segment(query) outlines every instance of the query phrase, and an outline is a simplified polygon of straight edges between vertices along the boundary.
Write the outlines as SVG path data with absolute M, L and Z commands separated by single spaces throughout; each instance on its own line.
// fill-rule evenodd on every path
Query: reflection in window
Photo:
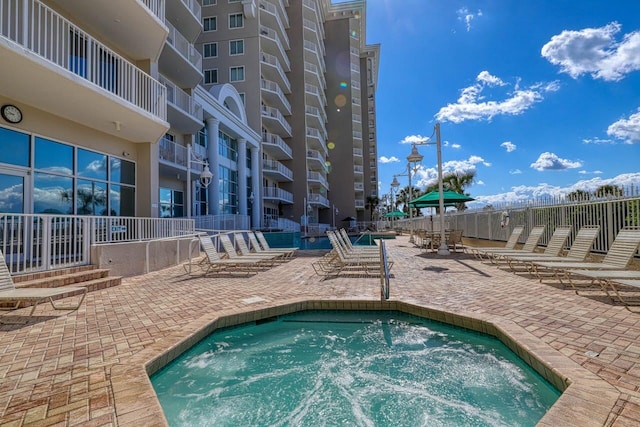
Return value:
M 34 209 L 34 213 L 55 214 L 73 214 L 74 199 L 73 184 L 72 178 L 37 172 L 34 174 L 34 188 L 33 193 Z
M 238 191 L 238 175 L 237 171 L 227 168 L 223 166 L 219 166 L 219 212 L 222 214 L 238 214 L 237 197 Z
M 128 216 L 132 217 L 135 216 L 135 192 L 134 188 L 130 187 L 111 184 L 110 189 L 109 203 L 111 216 Z
M 84 180 L 77 180 L 76 197 L 76 206 L 78 215 L 107 215 L 107 202 L 106 183 Z
M 111 170 L 111 177 L 110 181 L 112 182 L 131 185 L 135 185 L 135 163 L 126 160 L 115 158 L 110 158 Z
M 35 137 L 35 157 L 34 168 L 58 174 L 71 175 L 73 172 L 73 148 L 72 146 L 56 142 L 42 138 Z
M 7 213 L 23 213 L 24 199 L 24 177 L 5 174 L 0 174 L 0 212 Z
M 107 155 L 98 153 L 78 148 L 77 174 L 78 176 L 103 180 L 107 180 Z
M 183 192 L 164 188 L 160 188 L 160 218 L 184 217 L 184 211 Z
M 0 127 L 0 153 L 3 153 L 0 157 L 0 163 L 3 163 L 25 167 L 29 166 L 29 156 L 30 152 L 29 135 Z

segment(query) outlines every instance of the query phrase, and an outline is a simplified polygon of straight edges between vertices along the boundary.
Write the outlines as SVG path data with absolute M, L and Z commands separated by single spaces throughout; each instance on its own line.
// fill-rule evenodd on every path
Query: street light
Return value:
M 391 184 L 391 223 L 392 227 L 391 227 L 395 232 L 394 224 L 396 207 L 395 204 L 395 200 L 394 193 L 398 191 L 397 190 L 400 185 L 400 184 L 397 179 L 397 175 L 393 175 L 393 180 Z
M 409 184 L 409 202 L 413 199 L 413 192 L 411 174 L 417 171 L 417 166 L 423 159 L 423 155 L 420 154 L 414 142 L 410 155 L 407 158 L 407 172 Z M 415 243 L 413 230 L 414 229 L 413 218 L 413 209 L 409 203 L 408 209 L 409 209 L 410 229 L 410 234 L 409 243 Z M 413 162 L 413 168 L 410 166 Z
M 253 204 L 255 200 L 255 197 L 253 191 L 252 191 L 248 199 L 250 205 L 249 214 L 249 224 L 251 229 L 252 227 L 252 220 L 253 214 L 252 216 L 253 210 Z
M 213 175 L 210 170 L 206 159 L 199 158 L 193 153 L 191 144 L 187 144 L 187 217 L 190 218 L 191 216 L 192 205 L 191 200 L 191 164 L 194 163 L 203 165 L 203 169 L 200 175 L 199 180 L 200 184 L 203 188 L 207 188 L 211 184 Z
M 335 221 L 336 216 L 339 212 L 338 208 L 335 207 L 335 204 L 333 204 L 333 211 L 332 209 L 333 217 L 333 228 L 336 229 L 336 219 Z
M 413 144 L 411 154 L 406 158 L 410 162 L 418 162 L 422 160 L 423 156 L 418 152 L 417 145 L 436 145 L 437 149 L 438 179 L 439 195 L 439 207 L 440 229 L 440 246 L 437 253 L 440 255 L 449 255 L 450 252 L 446 242 L 445 224 L 444 215 L 444 199 L 442 161 L 441 143 L 440 128 L 440 123 L 436 123 L 434 127 L 434 133 L 436 138 L 436 142 L 427 142 L 427 141 L 415 143 Z

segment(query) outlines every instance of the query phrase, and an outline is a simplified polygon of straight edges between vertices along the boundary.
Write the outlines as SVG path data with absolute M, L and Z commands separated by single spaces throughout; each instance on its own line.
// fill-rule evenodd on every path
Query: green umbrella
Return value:
M 396 211 L 390 212 L 384 215 L 385 218 L 391 218 L 404 217 L 408 216 L 407 214 L 401 211 L 397 210 Z
M 439 191 L 431 191 L 409 202 L 410 206 L 417 208 L 430 207 L 439 207 Z M 463 194 L 458 193 L 451 190 L 444 190 L 443 193 L 444 206 L 454 206 L 458 203 L 462 203 L 475 200 L 475 199 Z

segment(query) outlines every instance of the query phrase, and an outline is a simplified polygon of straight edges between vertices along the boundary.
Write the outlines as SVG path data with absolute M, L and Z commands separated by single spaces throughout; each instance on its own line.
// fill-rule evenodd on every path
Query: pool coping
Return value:
M 202 316 L 154 343 L 147 348 L 111 368 L 111 382 L 118 425 L 168 425 L 161 406 L 149 378 L 152 374 L 168 364 L 198 342 L 217 329 L 304 310 L 394 310 L 488 334 L 497 338 L 558 389 L 562 394 L 537 425 L 547 427 L 562 425 L 604 425 L 613 409 L 620 394 L 615 387 L 569 358 L 511 320 L 482 313 L 461 311 L 453 313 L 438 307 L 396 300 L 383 301 L 367 299 L 326 299 L 321 300 L 301 298 L 275 302 L 257 301 L 246 301 L 246 308 L 220 311 Z

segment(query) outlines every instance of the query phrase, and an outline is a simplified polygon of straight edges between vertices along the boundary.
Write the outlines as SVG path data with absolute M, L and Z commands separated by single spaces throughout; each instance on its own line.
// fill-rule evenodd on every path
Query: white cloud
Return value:
M 486 167 L 490 167 L 491 163 L 487 162 L 480 156 L 473 155 L 465 160 L 453 160 L 445 162 L 442 164 L 443 174 L 458 173 L 465 173 L 477 170 L 477 165 L 481 164 Z M 421 164 L 416 171 L 417 181 L 416 185 L 421 187 L 429 185 L 438 179 L 438 174 L 437 165 L 430 167 L 425 167 Z
M 404 138 L 404 139 L 400 141 L 400 144 L 404 144 L 423 143 L 429 141 L 430 138 L 428 137 L 423 136 L 419 135 L 409 135 Z
M 522 171 L 519 169 L 513 169 L 509 171 L 509 174 L 513 175 L 522 174 Z
M 578 168 L 582 166 L 582 162 L 578 161 L 572 161 L 567 159 L 563 159 L 557 156 L 555 153 L 545 152 L 540 154 L 539 158 L 533 163 L 529 166 L 532 168 L 539 171 L 554 170 L 562 170 L 569 169 Z
M 479 180 L 473 183 L 476 185 L 484 186 L 485 184 L 485 182 L 481 180 Z
M 610 179 L 604 179 L 600 177 L 596 177 L 586 180 L 581 180 L 571 185 L 565 187 L 555 186 L 545 183 L 540 184 L 536 186 L 517 186 L 513 187 L 508 191 L 503 193 L 491 195 L 473 195 L 477 202 L 471 202 L 467 205 L 472 208 L 484 206 L 488 204 L 522 202 L 537 198 L 562 197 L 576 190 L 589 191 L 594 191 L 598 188 L 604 185 L 608 185 L 619 186 L 624 188 L 632 185 L 637 187 L 640 183 L 640 172 L 632 173 L 622 174 Z
M 609 126 L 607 130 L 607 134 L 617 139 L 623 140 L 626 143 L 631 144 L 640 142 L 640 108 L 637 113 L 633 114 L 627 119 L 621 119 Z
M 483 16 L 482 10 L 478 10 L 475 14 L 471 12 L 465 7 L 463 7 L 456 11 L 456 13 L 458 16 L 458 20 L 464 22 L 467 31 L 471 31 L 471 24 L 473 20 L 477 17 Z
M 507 152 L 511 152 L 516 150 L 517 146 L 511 142 L 510 141 L 506 141 L 499 145 L 505 148 Z
M 588 144 L 597 144 L 601 145 L 608 144 L 615 144 L 615 141 L 611 139 L 602 139 L 598 137 L 593 137 L 595 138 L 586 138 L 582 140 L 583 143 Z
M 598 175 L 603 173 L 603 172 L 599 170 L 591 171 L 583 170 L 581 170 L 577 173 L 585 175 L 589 174 Z
M 452 143 L 454 144 L 451 144 L 451 148 L 456 149 L 460 149 L 461 147 L 461 145 L 456 143 Z
M 619 81 L 627 74 L 640 69 L 640 31 L 634 31 L 623 36 L 622 41 L 616 42 L 615 35 L 621 31 L 621 25 L 616 21 L 602 27 L 596 28 L 586 28 L 578 31 L 566 30 L 555 36 L 541 48 L 541 55 L 553 64 L 560 66 L 560 71 L 568 74 L 574 79 L 584 74 L 589 74 L 595 79 L 602 79 L 608 81 Z
M 391 157 L 381 156 L 378 161 L 379 163 L 383 164 L 399 162 L 400 161 L 397 157 L 393 156 Z
M 455 123 L 460 123 L 466 120 L 489 120 L 498 115 L 520 115 L 534 104 L 543 100 L 543 94 L 547 92 L 554 92 L 560 89 L 558 82 L 544 83 L 537 83 L 525 89 L 519 89 L 519 81 L 512 92 L 508 93 L 508 97 L 500 101 L 484 101 L 485 97 L 481 94 L 485 88 L 508 85 L 497 77 L 492 75 L 486 71 L 482 71 L 476 78 L 475 84 L 461 90 L 461 94 L 456 103 L 450 104 L 441 108 L 435 117 L 440 121 L 449 121 Z

